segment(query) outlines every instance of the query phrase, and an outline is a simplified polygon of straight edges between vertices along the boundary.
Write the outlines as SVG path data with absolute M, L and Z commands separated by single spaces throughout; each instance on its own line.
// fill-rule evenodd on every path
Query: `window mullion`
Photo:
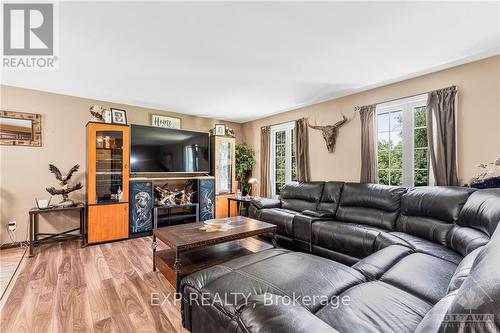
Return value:
M 290 182 L 291 180 L 291 130 L 290 128 L 285 131 L 286 134 L 285 137 L 286 138 L 285 143 L 285 182 Z
M 271 131 L 271 157 L 270 164 L 271 162 L 270 173 L 271 189 L 271 193 L 272 197 L 276 197 L 276 185 L 275 181 L 276 181 L 275 177 L 276 169 L 276 131 Z
M 403 108 L 403 173 L 403 186 L 413 186 L 413 145 L 414 147 L 413 138 L 413 109 L 412 105 L 408 104 Z

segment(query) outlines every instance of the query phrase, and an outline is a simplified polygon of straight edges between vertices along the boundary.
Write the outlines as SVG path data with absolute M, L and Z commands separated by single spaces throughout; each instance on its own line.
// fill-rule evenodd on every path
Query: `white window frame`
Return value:
M 400 111 L 402 111 L 402 128 L 401 130 L 403 134 L 403 165 L 402 186 L 410 187 L 414 185 L 414 132 L 415 128 L 414 119 L 414 109 L 419 107 L 426 106 L 428 97 L 427 93 L 422 95 L 414 96 L 397 100 L 379 104 L 376 107 L 375 133 L 376 133 L 375 143 L 376 147 L 377 157 L 376 165 L 378 165 L 378 116 L 382 114 Z M 428 185 L 430 186 L 434 185 L 434 179 L 430 160 L 428 160 Z M 378 168 L 377 166 L 377 180 L 378 178 Z M 430 130 L 428 126 L 426 130 Z
M 270 142 L 271 146 L 270 152 L 271 156 L 270 161 L 270 171 L 271 191 L 271 195 L 273 198 L 277 198 L 275 178 L 276 174 L 275 164 L 276 160 L 276 133 L 278 132 L 285 131 L 285 183 L 290 182 L 292 177 L 292 153 L 291 149 L 292 145 L 292 130 L 295 129 L 295 121 L 285 123 L 273 126 L 271 126 L 271 138 Z

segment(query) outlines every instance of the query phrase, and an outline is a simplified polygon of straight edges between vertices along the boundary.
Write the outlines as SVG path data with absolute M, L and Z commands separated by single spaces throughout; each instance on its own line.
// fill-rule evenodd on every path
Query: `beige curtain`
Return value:
M 309 181 L 310 179 L 309 157 L 308 142 L 308 126 L 307 121 L 304 117 L 295 122 L 296 132 L 296 145 L 295 143 L 296 151 L 297 175 L 299 181 Z
M 261 138 L 260 161 L 261 165 L 260 166 L 260 179 L 261 177 L 260 186 L 260 197 L 268 197 L 270 194 L 270 184 L 269 180 L 270 172 L 270 134 L 271 130 L 269 125 L 261 128 Z
M 441 186 L 458 186 L 457 157 L 456 128 L 456 106 L 457 90 L 455 86 L 438 90 L 429 93 L 427 103 L 428 139 L 429 155 L 433 170 L 436 185 Z
M 360 181 L 364 183 L 375 183 L 377 180 L 377 173 L 376 144 L 375 121 L 376 105 L 369 105 L 367 106 L 363 106 L 359 108 L 361 123 L 361 172 Z

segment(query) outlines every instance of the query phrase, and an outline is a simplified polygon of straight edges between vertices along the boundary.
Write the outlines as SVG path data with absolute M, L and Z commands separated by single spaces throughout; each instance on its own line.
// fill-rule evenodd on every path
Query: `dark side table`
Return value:
M 34 249 L 35 245 L 39 245 L 45 243 L 78 238 L 81 239 L 81 243 L 82 247 L 86 245 L 86 239 L 85 235 L 86 225 L 86 205 L 82 203 L 79 203 L 74 206 L 64 207 L 59 207 L 57 206 L 44 209 L 35 208 L 29 209 L 29 219 L 30 223 L 29 228 L 29 255 L 31 258 L 34 254 Z M 69 230 L 59 233 L 39 233 L 39 215 L 47 213 L 56 213 L 67 212 L 69 211 L 78 211 L 79 213 L 80 223 L 79 228 Z M 79 231 L 79 234 L 68 234 L 75 231 Z
M 234 197 L 230 197 L 226 200 L 228 200 L 228 217 L 230 217 L 231 203 L 231 201 L 235 201 L 237 204 L 237 210 L 239 216 L 240 214 L 241 206 L 242 204 L 245 208 L 249 208 L 248 207 L 252 201 L 252 199 L 238 198 Z

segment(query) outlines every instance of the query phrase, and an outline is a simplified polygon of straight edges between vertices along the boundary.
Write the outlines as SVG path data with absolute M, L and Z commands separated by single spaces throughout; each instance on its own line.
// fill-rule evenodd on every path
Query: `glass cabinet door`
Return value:
M 217 173 L 216 177 L 217 181 L 218 194 L 224 194 L 231 193 L 232 185 L 232 158 L 233 160 L 232 151 L 232 143 L 227 141 L 219 141 L 217 144 L 217 161 L 218 167 L 216 171 Z
M 121 202 L 123 198 L 123 132 L 119 131 L 96 131 L 96 138 L 96 203 L 104 203 Z

